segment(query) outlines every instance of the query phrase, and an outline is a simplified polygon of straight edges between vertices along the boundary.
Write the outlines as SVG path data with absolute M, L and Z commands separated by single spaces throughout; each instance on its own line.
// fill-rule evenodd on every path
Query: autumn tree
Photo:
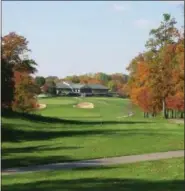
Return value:
M 163 20 L 160 25 L 157 29 L 152 29 L 150 33 L 151 38 L 146 42 L 147 51 L 138 55 L 138 56 L 134 58 L 127 68 L 130 74 L 129 82 L 128 83 L 130 96 L 132 101 L 136 104 L 140 106 L 143 110 L 152 113 L 160 112 L 161 108 L 163 111 L 163 116 L 167 119 L 169 109 L 182 110 L 184 107 L 183 99 L 184 85 L 184 37 L 175 27 L 176 21 L 168 14 L 163 14 Z M 172 104 L 172 99 L 175 103 L 177 104 Z
M 21 96 L 24 91 L 20 92 L 18 87 L 18 84 L 25 83 L 23 84 L 28 83 L 27 85 L 29 86 L 30 80 L 23 80 L 23 77 L 21 81 L 20 81 L 16 77 L 16 73 L 22 74 L 20 75 L 26 77 L 36 72 L 36 62 L 33 60 L 28 58 L 28 52 L 30 51 L 28 48 L 28 42 L 26 38 L 17 34 L 13 32 L 3 37 L 2 38 L 2 63 L 3 65 L 2 70 L 3 82 L 2 80 L 3 86 L 3 97 L 4 97 L 9 93 L 9 104 L 8 102 L 9 108 L 12 108 L 12 104 L 14 104 L 14 102 L 19 96 L 19 92 Z M 23 106 L 25 104 L 29 105 L 28 102 L 31 102 L 30 95 L 28 100 L 27 98 L 27 94 L 25 94 L 24 97 L 27 102 L 28 103 L 22 102 Z M 16 107 L 13 107 L 14 110 L 18 110 L 22 108 L 22 105 L 21 108 L 19 103 Z M 5 101 L 5 106 L 7 100 L 4 99 L 3 102 Z M 31 104 L 30 107 L 32 107 Z
M 35 97 L 38 92 L 38 86 L 34 83 L 34 79 L 27 73 L 26 73 L 15 71 L 14 76 L 16 82 L 15 85 L 15 95 L 13 105 L 13 110 L 24 112 L 28 112 L 32 110 L 32 109 L 36 107 L 36 97 Z
M 163 20 L 158 28 L 150 30 L 150 34 L 151 38 L 147 41 L 146 46 L 149 50 L 156 54 L 153 55 L 153 59 L 155 62 L 155 66 L 153 66 L 155 71 L 156 72 L 152 74 L 153 80 L 153 85 L 152 85 L 160 95 L 162 99 L 163 109 L 163 115 L 166 119 L 166 99 L 169 94 L 170 96 L 172 84 L 170 80 L 172 63 L 170 61 L 169 54 L 166 54 L 166 46 L 172 46 L 175 42 L 177 35 L 177 30 L 175 27 L 176 21 L 173 17 L 172 19 L 170 14 L 163 14 Z

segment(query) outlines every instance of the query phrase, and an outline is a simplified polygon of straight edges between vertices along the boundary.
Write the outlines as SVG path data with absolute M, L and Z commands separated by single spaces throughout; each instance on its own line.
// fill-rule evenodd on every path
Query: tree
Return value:
M 56 86 L 55 82 L 51 80 L 52 81 L 47 81 L 44 86 L 45 93 L 53 95 L 56 95 Z
M 108 88 L 111 90 L 109 91 L 115 92 L 116 90 L 116 83 L 113 81 L 109 81 L 108 84 Z
M 74 75 L 72 76 L 67 76 L 65 79 L 65 80 L 70 81 L 73 83 L 80 83 L 80 80 L 78 76 Z
M 171 85 L 172 85 L 170 80 L 171 70 L 169 67 L 171 67 L 171 63 L 169 58 L 167 57 L 170 56 L 166 54 L 166 46 L 173 45 L 175 42 L 177 35 L 177 30 L 175 27 L 176 22 L 174 18 L 173 17 L 172 19 L 170 14 L 163 14 L 163 20 L 158 28 L 150 30 L 150 34 L 151 38 L 147 41 L 146 46 L 149 50 L 153 52 L 153 59 L 156 64 L 152 67 L 155 71 L 156 72 L 152 74 L 153 81 L 152 85 L 160 95 L 162 99 L 163 107 L 163 115 L 166 119 L 166 100 L 167 96 L 171 93 Z M 165 59 L 164 57 L 165 54 Z
M 6 59 L 9 62 L 14 62 L 12 63 L 16 64 L 20 63 L 22 59 L 26 56 L 26 53 L 30 51 L 28 48 L 28 42 L 26 38 L 15 33 L 16 32 L 12 32 L 2 37 L 2 58 Z
M 184 101 L 183 103 L 184 95 L 184 35 L 180 31 L 175 28 L 176 21 L 168 14 L 163 14 L 164 19 L 160 26 L 156 29 L 152 29 L 150 33 L 152 37 L 146 42 L 147 51 L 141 53 L 132 60 L 127 69 L 129 71 L 130 75 L 128 83 L 128 88 L 130 96 L 132 102 L 139 106 L 145 112 L 153 113 L 154 115 L 162 110 L 163 110 L 163 116 L 168 119 L 169 115 L 169 110 L 172 110 L 172 112 L 180 111 L 182 117 L 182 113 L 184 106 Z
M 110 75 L 101 72 L 93 74 L 91 73 L 78 76 L 68 76 L 64 79 L 63 80 L 69 81 L 74 83 L 91 84 L 101 84 L 109 87 L 110 90 L 114 91 L 119 92 L 120 95 L 125 95 L 125 84 L 127 83 L 128 79 L 128 75 L 119 73 Z
M 1 92 L 1 97 L 2 109 L 7 108 L 11 109 L 14 96 L 14 88 L 13 71 L 13 67 L 11 63 L 10 63 L 6 60 L 2 58 L 1 63 Z
M 35 83 L 40 87 L 42 87 L 45 83 L 45 78 L 41 76 L 37 76 L 35 79 Z
M 106 74 L 101 72 L 102 73 L 97 73 L 95 76 L 96 79 L 102 83 L 100 84 L 107 85 L 108 82 L 110 78 L 109 75 Z
M 56 76 L 49 76 L 45 78 L 45 80 L 46 82 L 51 81 L 53 81 L 55 83 L 60 79 Z
M 30 50 L 28 48 L 28 42 L 26 38 L 17 34 L 13 32 L 3 37 L 2 37 L 2 67 L 2 78 L 3 76 L 2 84 L 4 93 L 3 94 L 3 102 L 6 103 L 2 105 L 8 105 L 9 105 L 9 108 L 13 108 L 14 110 L 18 110 L 25 107 L 25 103 L 28 108 L 28 104 L 32 109 L 33 105 L 32 102 L 35 101 L 33 97 L 30 96 L 34 96 L 34 92 L 32 92 L 32 87 L 30 90 L 28 87 L 30 87 L 31 82 L 30 78 L 30 74 L 32 74 L 36 72 L 36 62 L 33 60 L 28 58 L 27 54 Z M 27 98 L 27 103 L 25 102 L 19 102 L 20 100 L 17 102 L 19 95 L 23 96 L 23 95 L 24 90 L 25 92 L 24 97 L 25 101 Z M 21 83 L 25 84 L 22 87 Z M 26 83 L 27 83 L 27 89 L 25 89 L 26 87 Z M 7 92 L 9 95 L 6 97 Z M 27 91 L 29 89 L 29 93 L 29 95 Z M 9 103 L 7 104 L 7 100 Z M 22 104 L 24 105 L 19 105 Z
M 15 74 L 15 82 L 16 80 L 15 87 L 15 94 L 13 104 L 13 110 L 18 111 L 24 112 L 28 112 L 32 110 L 32 109 L 36 107 L 36 98 L 35 98 L 37 91 L 36 84 L 35 86 L 34 81 L 31 76 L 30 76 L 26 73 L 17 72 L 17 71 L 13 74 Z

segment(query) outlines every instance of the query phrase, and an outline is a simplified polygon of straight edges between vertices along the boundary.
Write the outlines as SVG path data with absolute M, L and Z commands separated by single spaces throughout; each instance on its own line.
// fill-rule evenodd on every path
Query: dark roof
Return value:
M 86 85 L 82 84 L 70 84 L 71 87 L 75 89 L 79 89 L 83 87 L 84 86 Z
M 72 83 L 68 84 L 72 87 L 71 88 L 67 85 L 62 82 L 60 82 L 56 84 L 56 88 L 60 88 L 69 89 L 73 88 L 76 89 L 86 88 L 97 89 L 101 89 L 108 90 L 108 88 L 100 84 L 76 84 Z
M 93 89 L 101 89 L 108 90 L 108 88 L 103 85 L 99 84 L 88 84 L 87 86 Z

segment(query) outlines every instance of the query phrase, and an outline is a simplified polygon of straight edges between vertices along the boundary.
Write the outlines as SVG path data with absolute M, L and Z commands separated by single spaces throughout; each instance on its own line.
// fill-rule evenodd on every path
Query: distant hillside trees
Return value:
M 35 79 L 35 81 L 41 88 L 43 93 L 55 95 L 56 93 L 55 86 L 57 82 L 60 82 L 65 81 L 74 83 L 91 84 L 101 84 L 107 86 L 110 90 L 110 92 L 112 92 L 116 93 L 121 96 L 127 97 L 128 95 L 128 89 L 127 84 L 129 77 L 128 75 L 119 73 L 111 74 L 110 75 L 105 73 L 100 72 L 93 74 L 93 73 L 81 75 L 77 76 L 78 75 L 66 76 L 65 78 L 61 79 L 55 76 L 49 76 L 45 78 L 45 82 L 44 84 L 44 79 L 40 79 L 44 77 L 40 77 L 38 75 Z M 42 87 L 41 85 L 42 83 Z
M 70 81 L 74 83 L 92 84 L 101 84 L 106 86 L 109 88 L 111 92 L 116 92 L 121 96 L 128 96 L 128 92 L 126 92 L 128 88 L 126 87 L 127 85 L 128 80 L 129 76 L 125 74 L 118 73 L 114 74 L 110 74 L 110 75 L 105 73 L 99 72 L 100 73 L 91 74 L 93 73 L 87 74 L 76 76 L 68 76 L 65 78 L 61 80 L 66 81 Z

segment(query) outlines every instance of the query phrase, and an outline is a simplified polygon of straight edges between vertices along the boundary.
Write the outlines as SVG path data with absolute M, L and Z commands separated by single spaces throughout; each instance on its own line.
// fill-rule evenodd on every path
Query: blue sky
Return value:
M 37 1 L 23 2 L 24 1 L 15 2 L 11 1 L 7 2 L 2 2 L 2 29 L 3 35 L 13 31 L 26 37 L 29 41 L 29 47 L 32 51 L 31 56 L 38 64 L 38 75 L 48 76 L 49 75 L 61 77 L 68 75 L 90 73 L 98 72 L 113 73 L 117 72 L 122 73 L 126 73 L 126 68 L 133 57 L 145 49 L 144 45 L 149 36 L 150 29 L 159 25 L 162 18 L 162 13 L 169 13 L 177 19 L 179 28 L 184 22 L 182 9 L 180 5 L 183 1 L 142 1 L 66 1 L 58 1 L 54 2 L 50 1 L 36 2 Z

